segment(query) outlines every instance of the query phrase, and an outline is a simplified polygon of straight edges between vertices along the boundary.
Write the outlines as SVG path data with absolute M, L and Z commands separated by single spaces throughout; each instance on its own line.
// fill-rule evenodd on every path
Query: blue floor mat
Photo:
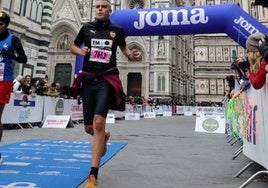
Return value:
M 74 188 L 80 185 L 86 178 L 90 170 L 91 158 L 91 142 L 58 140 L 52 140 L 33 139 L 6 145 L 0 147 L 0 152 L 2 153 L 3 161 L 2 165 L 0 165 L 0 187 L 6 187 L 10 188 L 15 187 L 48 188 Z M 124 142 L 108 142 L 108 149 L 106 155 L 101 160 L 101 166 L 103 165 L 120 151 L 127 144 Z

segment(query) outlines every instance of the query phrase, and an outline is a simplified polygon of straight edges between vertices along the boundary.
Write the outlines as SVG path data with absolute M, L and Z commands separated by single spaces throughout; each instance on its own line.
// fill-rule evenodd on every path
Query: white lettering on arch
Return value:
M 251 34 L 253 34 L 259 32 L 259 30 L 257 29 L 244 18 L 241 16 L 239 18 L 234 20 L 234 23 L 241 26 L 243 28 Z
M 195 8 L 190 11 L 190 14 L 187 9 L 173 10 L 166 10 L 156 11 L 158 10 L 152 11 L 138 11 L 139 16 L 139 20 L 134 22 L 134 27 L 139 30 L 144 28 L 146 24 L 150 26 L 157 26 L 162 25 L 160 26 L 177 25 L 184 25 L 197 24 L 201 23 L 204 24 L 208 22 L 208 16 L 206 16 L 205 9 L 201 8 Z M 168 20 L 169 16 L 170 14 L 171 16 L 171 21 Z M 181 16 L 179 20 L 179 15 L 181 15 Z M 153 16 L 155 16 L 155 17 L 153 21 Z

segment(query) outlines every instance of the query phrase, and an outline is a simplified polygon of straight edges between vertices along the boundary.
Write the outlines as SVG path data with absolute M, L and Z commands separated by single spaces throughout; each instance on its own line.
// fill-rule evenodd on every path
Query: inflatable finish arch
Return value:
M 118 10 L 111 14 L 111 22 L 117 24 L 124 28 L 126 36 L 142 36 L 165 35 L 181 35 L 200 34 L 221 33 L 225 33 L 239 44 L 245 48 L 245 44 L 248 36 L 254 33 L 260 32 L 268 36 L 268 29 L 238 6 L 235 4 L 224 4 L 219 5 L 198 6 L 178 7 L 147 9 Z
M 165 35 L 183 35 L 200 34 L 221 33 L 225 33 L 240 45 L 245 48 L 247 48 L 245 44 L 248 36 L 257 32 L 261 32 L 266 35 L 268 35 L 268 29 L 238 6 L 235 4 L 223 4 L 219 5 L 198 6 L 178 7 L 147 9 L 118 10 L 111 14 L 111 21 L 123 27 L 125 31 L 125 36 L 142 36 Z M 83 56 L 77 56 L 76 61 L 75 74 L 77 75 L 82 68 L 83 60 Z

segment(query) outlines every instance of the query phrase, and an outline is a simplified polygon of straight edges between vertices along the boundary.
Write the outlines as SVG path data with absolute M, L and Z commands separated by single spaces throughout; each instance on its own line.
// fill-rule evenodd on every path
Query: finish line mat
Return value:
M 2 165 L 0 165 L 0 188 L 4 187 L 9 188 L 23 187 L 32 188 L 74 188 L 80 185 L 86 179 L 90 169 L 91 163 L 91 142 L 76 141 L 56 140 L 34 139 L 25 141 L 9 144 L 0 147 L 0 152 L 2 153 L 3 161 Z M 108 149 L 106 155 L 101 158 L 101 166 L 103 165 L 120 151 L 127 144 L 123 142 L 108 142 Z

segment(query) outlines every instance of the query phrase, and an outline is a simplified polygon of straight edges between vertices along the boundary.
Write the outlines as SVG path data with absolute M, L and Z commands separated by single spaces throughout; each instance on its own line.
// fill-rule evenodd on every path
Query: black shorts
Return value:
M 84 121 L 84 125 L 92 125 L 93 123 L 93 119 L 95 114 L 101 115 L 102 117 L 106 118 L 110 107 L 110 103 L 112 98 L 113 90 L 112 86 L 108 83 L 106 81 L 102 80 L 102 81 L 94 83 L 89 83 L 84 81 L 82 85 L 82 96 L 81 94 L 82 100 L 83 109 Z

